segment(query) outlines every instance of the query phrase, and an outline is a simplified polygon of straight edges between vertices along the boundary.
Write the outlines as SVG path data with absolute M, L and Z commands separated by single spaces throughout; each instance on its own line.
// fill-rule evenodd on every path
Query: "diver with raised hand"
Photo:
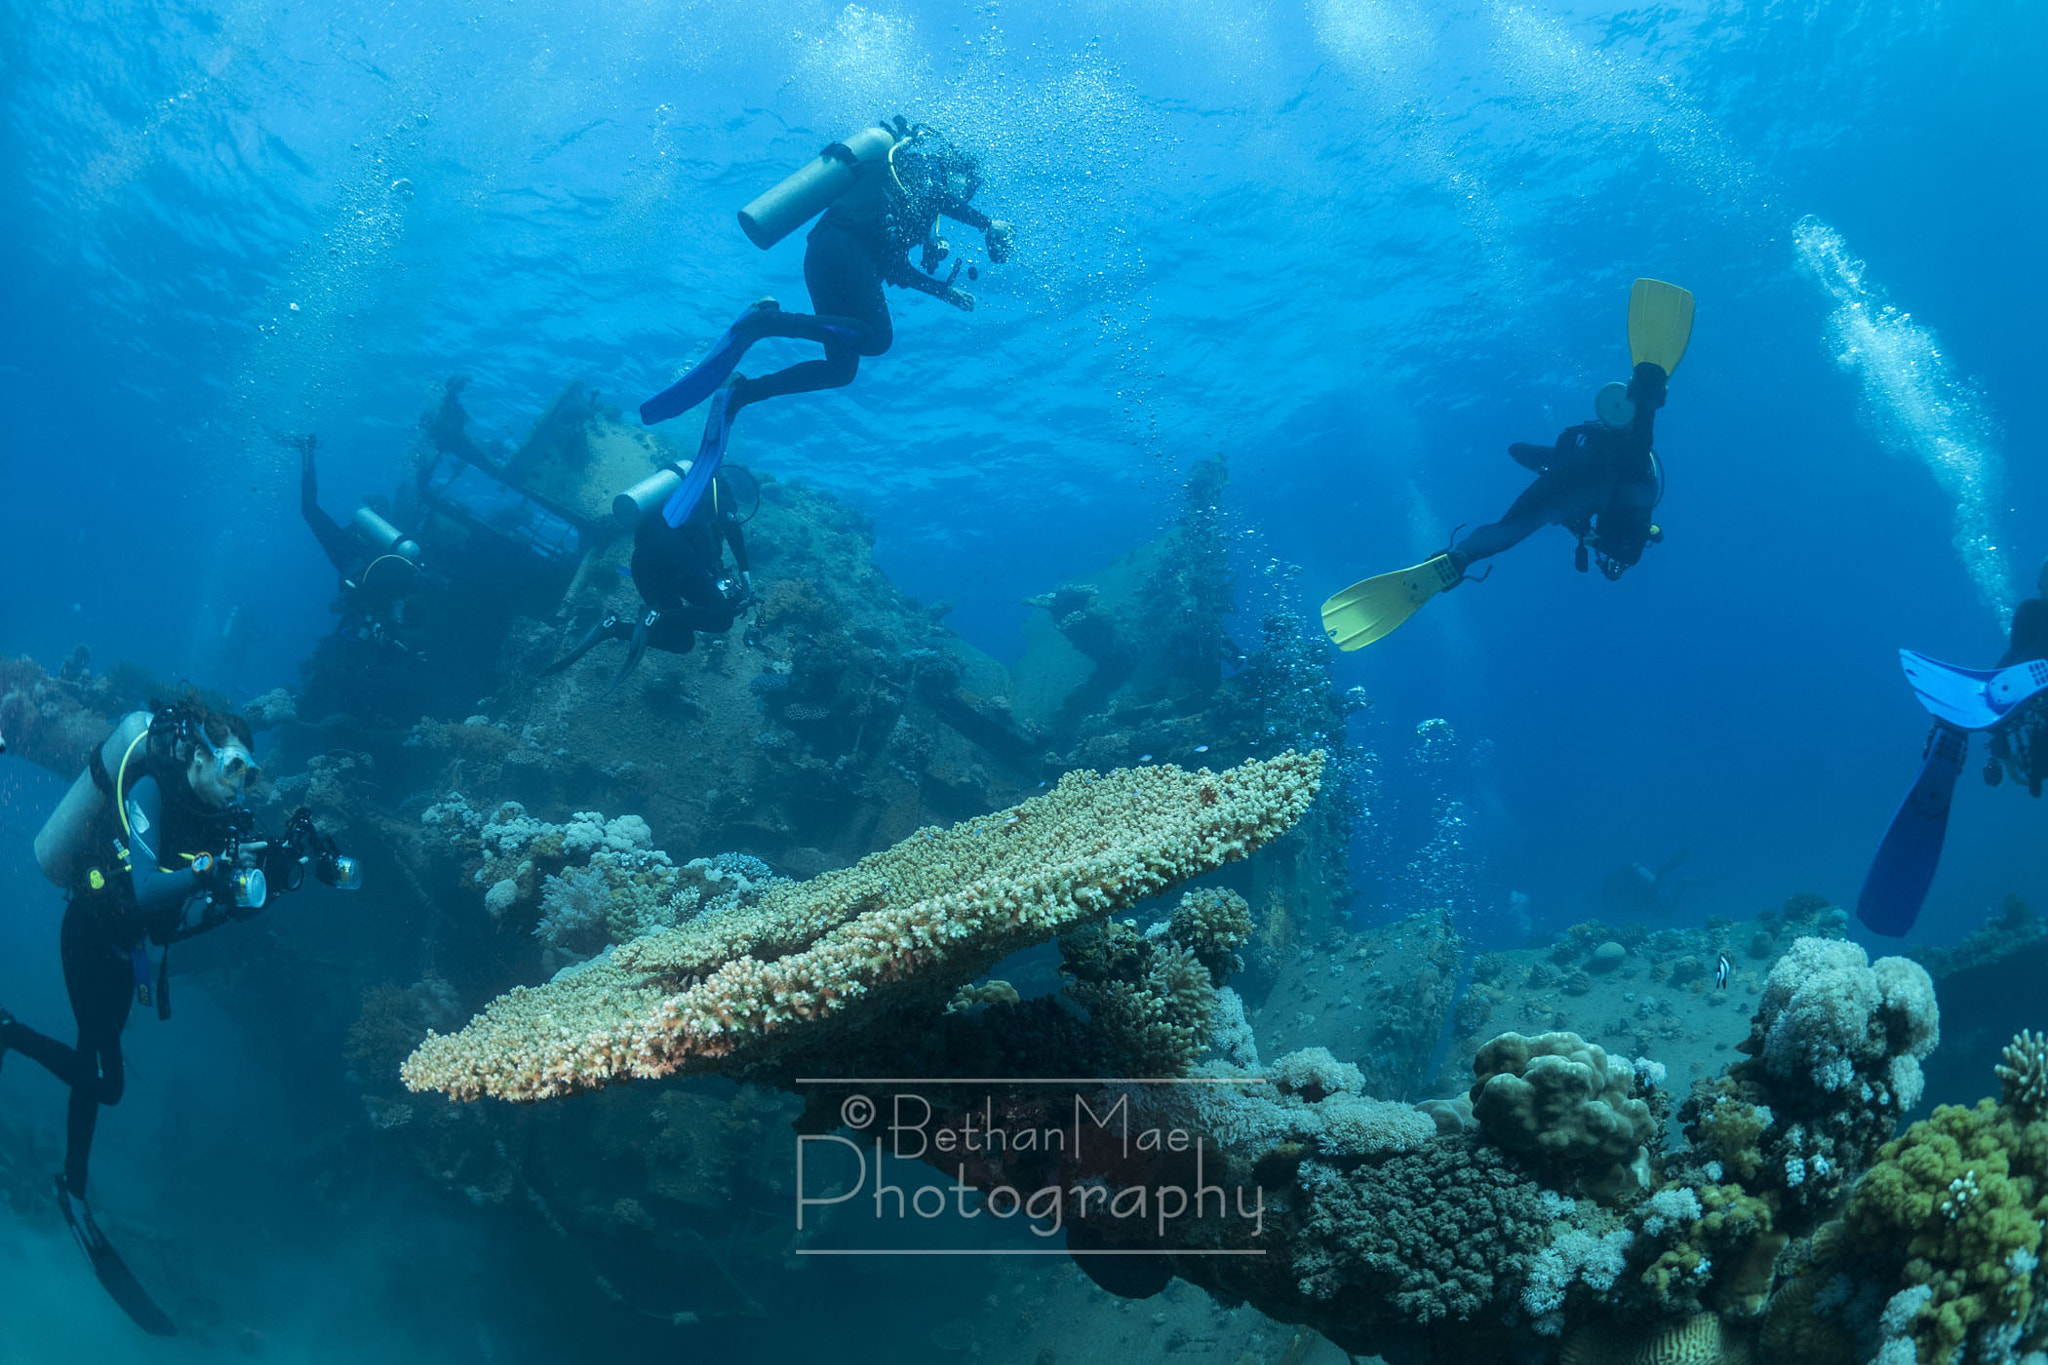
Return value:
M 35 839 L 36 859 L 47 877 L 68 892 L 60 933 L 60 964 L 77 1028 L 75 1045 L 39 1032 L 0 1009 L 0 1056 L 15 1050 L 40 1064 L 69 1088 L 65 1160 L 54 1184 L 63 1213 L 105 1287 L 138 1324 L 153 1334 L 171 1335 L 176 1327 L 140 1286 L 100 1231 L 86 1202 L 88 1163 L 100 1107 L 118 1104 L 126 1085 L 121 1038 L 133 1004 L 153 1005 L 161 1018 L 170 1018 L 168 946 L 261 911 L 272 890 L 295 890 L 309 865 L 326 884 L 349 890 L 361 885 L 359 871 L 300 809 L 278 839 L 256 840 L 243 791 L 257 771 L 250 728 L 244 719 L 189 699 L 130 714 L 99 747 Z M 152 942 L 164 950 L 152 973 L 148 950 Z
M 1597 420 L 1567 428 L 1550 447 L 1517 442 L 1509 447 L 1511 457 L 1538 476 L 1498 521 L 1485 525 L 1421 565 L 1365 579 L 1326 600 L 1321 611 L 1326 631 L 1341 650 L 1356 650 L 1388 635 L 1434 595 L 1465 580 L 1470 566 L 1511 548 L 1545 525 L 1564 526 L 1576 539 L 1575 566 L 1583 573 L 1596 561 L 1607 579 L 1618 580 L 1662 534 L 1651 518 L 1663 492 L 1662 467 L 1652 447 L 1655 410 L 1664 406 L 1668 381 L 1689 343 L 1695 305 L 1691 293 L 1658 280 L 1638 279 L 1631 294 L 1628 330 L 1634 367 L 1630 381 L 1606 384 L 1594 397 Z
M 607 613 L 574 649 L 542 670 L 542 677 L 560 673 L 609 638 L 629 641 L 628 659 L 603 696 L 608 698 L 633 671 L 649 648 L 679 655 L 693 650 L 696 632 L 722 633 L 755 604 L 739 501 L 725 472 L 709 481 L 710 496 L 699 501 L 679 525 L 672 525 L 654 509 L 669 502 L 687 474 L 681 467 L 668 467 L 616 499 L 616 506 L 633 505 L 634 545 L 630 572 L 645 608 L 634 614 Z M 725 547 L 731 547 L 735 568 L 726 572 Z M 758 628 L 749 625 L 747 643 L 758 643 Z
M 787 313 L 770 297 L 747 308 L 693 370 L 641 407 L 642 421 L 651 425 L 677 416 L 709 398 L 712 402 L 695 466 L 703 474 L 680 490 L 671 525 L 688 515 L 722 456 L 732 421 L 742 408 L 768 398 L 846 386 L 856 377 L 861 357 L 882 356 L 893 343 L 893 326 L 883 284 L 915 289 L 971 312 L 975 298 L 955 284 L 964 264 L 957 258 L 943 279 L 935 273 L 953 250 L 940 234 L 941 218 L 950 218 L 982 233 L 988 260 L 1000 264 L 1010 253 L 1013 230 L 970 204 L 981 184 L 977 161 L 925 125 L 912 125 L 901 114 L 891 123 L 873 125 L 829 146 L 813 161 L 740 210 L 741 228 L 765 250 L 823 210 L 807 241 L 803 270 L 814 313 Z M 751 345 L 770 336 L 820 343 L 825 355 L 752 379 L 735 372 Z
M 347 530 L 334 521 L 319 505 L 316 454 L 318 437 L 308 434 L 287 439 L 300 456 L 300 503 L 302 515 L 340 579 L 340 594 L 335 607 L 341 617 L 336 634 L 372 646 L 377 652 L 418 658 L 420 654 L 400 637 L 416 622 L 418 595 L 424 585 L 421 547 L 367 505 L 358 508 Z

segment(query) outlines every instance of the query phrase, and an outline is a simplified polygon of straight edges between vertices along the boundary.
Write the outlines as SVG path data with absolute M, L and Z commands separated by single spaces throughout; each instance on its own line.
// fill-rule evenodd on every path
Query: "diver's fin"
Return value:
M 1998 726 L 2017 708 L 2048 689 L 2048 661 L 2033 660 L 2002 670 L 1975 670 L 1956 668 L 1908 650 L 1900 650 L 1902 668 L 1920 703 L 1936 720 L 1963 730 L 1985 730 Z
M 736 377 L 717 390 L 709 407 L 699 451 L 681 484 L 663 507 L 663 519 L 671 527 L 680 527 L 692 514 L 722 464 L 732 422 L 731 404 L 738 381 Z
M 1924 902 L 1940 860 L 1954 789 L 1967 757 L 1968 735 L 1939 722 L 1930 740 L 1921 771 L 1885 833 L 1856 902 L 1858 919 L 1875 933 L 1901 938 L 1911 929 Z
M 117 1304 L 144 1332 L 159 1336 L 177 1336 L 176 1325 L 147 1293 L 102 1233 L 85 1202 L 72 1196 L 60 1175 L 56 1181 L 57 1197 L 73 1236 L 88 1256 L 97 1278 Z
M 712 395 L 727 381 L 749 347 L 763 335 L 762 326 L 767 314 L 780 310 L 774 298 L 764 298 L 749 307 L 723 334 L 707 356 L 666 390 L 643 403 L 640 412 L 644 424 L 652 425 L 682 414 Z
M 1695 310 L 1694 295 L 1681 287 L 1650 278 L 1637 278 L 1632 287 L 1629 306 L 1628 333 L 1633 364 L 1656 363 L 1669 375 L 1674 373 L 1687 348 L 1692 330 Z
M 586 655 L 598 644 L 617 633 L 619 618 L 615 615 L 607 615 L 594 625 L 581 642 L 566 655 L 550 664 L 541 670 L 539 676 L 544 677 L 551 676 L 565 670 Z
M 1440 554 L 1419 565 L 1359 581 L 1327 599 L 1321 609 L 1322 621 L 1331 640 L 1343 651 L 1355 651 L 1390 634 L 1434 595 L 1459 581 L 1460 575 L 1447 554 Z
M 621 670 L 598 700 L 601 702 L 610 698 L 624 684 L 640 663 L 646 651 L 648 630 L 660 613 L 650 610 L 637 620 L 631 632 L 629 654 Z

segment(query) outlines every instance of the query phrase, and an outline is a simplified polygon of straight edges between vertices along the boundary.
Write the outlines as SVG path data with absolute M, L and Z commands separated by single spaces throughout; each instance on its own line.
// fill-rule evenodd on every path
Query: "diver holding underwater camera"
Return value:
M 191 698 L 129 714 L 90 755 L 87 765 L 34 841 L 38 864 L 68 895 L 60 933 L 60 965 L 78 1029 L 73 1046 L 29 1027 L 0 1008 L 0 1057 L 18 1050 L 70 1087 L 65 1164 L 54 1185 L 68 1223 L 105 1287 L 140 1326 L 157 1335 L 175 1334 L 175 1325 L 141 1288 L 101 1233 L 85 1201 L 89 1156 L 100 1107 L 119 1103 L 126 1083 L 120 1040 L 133 1005 L 154 1006 L 160 1018 L 170 1018 L 168 946 L 261 912 L 274 892 L 299 889 L 309 869 L 323 884 L 351 891 L 361 886 L 361 869 L 299 809 L 276 838 L 259 838 L 243 795 L 257 768 L 247 721 Z M 149 945 L 162 949 L 152 973 Z

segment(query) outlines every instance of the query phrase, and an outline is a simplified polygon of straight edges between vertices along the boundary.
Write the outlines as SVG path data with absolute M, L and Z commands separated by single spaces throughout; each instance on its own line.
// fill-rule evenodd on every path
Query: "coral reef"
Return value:
M 2048 1036 L 2028 1030 L 2018 1034 L 2004 1050 L 1995 1072 L 2001 1083 L 2003 1104 L 2024 1122 L 2033 1122 L 2048 1118 Z
M 2040 1274 L 2044 1223 L 2048 1223 L 2048 1124 L 1986 1099 L 1973 1109 L 1944 1105 L 1881 1150 L 1880 1157 L 1851 1195 L 1843 1217 L 1849 1241 L 1870 1256 L 1902 1262 L 1901 1275 L 1914 1304 L 1897 1335 L 1914 1338 L 1922 1359 L 2000 1359 L 1999 1351 L 2048 1348 L 2048 1319 L 2039 1311 L 2048 1283 Z
M 1633 1096 L 1634 1069 L 1571 1032 L 1526 1036 L 1507 1032 L 1481 1048 L 1473 1064 L 1477 1078 L 1470 1092 L 1475 1119 L 1490 1141 L 1595 1193 L 1609 1197 L 1641 1185 L 1648 1174 L 1645 1145 L 1656 1130 L 1647 1104 Z
M 1755 1357 L 1748 1337 L 1711 1312 L 1682 1319 L 1621 1331 L 1593 1324 L 1577 1329 L 1564 1344 L 1559 1365 L 1749 1365 Z
M 1919 1064 L 1940 1039 L 1933 984 L 1924 968 L 1903 958 L 1882 958 L 1872 964 L 1861 948 L 1848 942 L 1810 937 L 1795 941 L 1767 977 L 1750 1035 L 1739 1047 L 1750 1056 L 1723 1079 L 1699 1088 L 1683 1112 L 1700 1153 L 1737 1175 L 1753 1192 L 1773 1191 L 1784 1204 L 1803 1209 L 1822 1209 L 1864 1169 L 1907 1110 L 1918 1103 L 1924 1086 Z
M 1315 796 L 1323 756 L 1291 753 L 1219 773 L 1153 768 L 1067 774 L 1051 792 L 1012 809 L 944 831 L 931 830 L 814 882 L 773 887 L 751 911 L 705 917 L 641 940 L 558 977 L 546 987 L 507 994 L 458 1035 L 430 1037 L 406 1064 L 405 1080 L 416 1089 L 444 1089 L 459 1097 L 545 1098 L 623 1078 L 758 1065 L 831 1036 L 827 1019 L 849 1028 L 907 993 L 950 992 L 1014 950 L 1247 854 L 1291 828 Z

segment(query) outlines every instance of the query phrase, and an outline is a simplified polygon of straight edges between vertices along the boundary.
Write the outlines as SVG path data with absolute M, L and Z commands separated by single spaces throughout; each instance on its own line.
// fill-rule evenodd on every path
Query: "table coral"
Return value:
M 910 997 L 948 994 L 1011 952 L 1240 858 L 1288 830 L 1308 808 L 1320 784 L 1323 754 L 1290 752 L 1218 773 L 1164 766 L 1066 774 L 1052 791 L 1015 807 L 942 830 L 928 828 L 837 873 L 771 887 L 754 907 L 705 914 L 564 972 L 545 986 L 508 992 L 457 1034 L 431 1036 L 405 1065 L 406 1084 L 457 1096 L 536 1100 L 598 1087 L 625 1078 L 744 1068 L 829 1041 L 833 1028 L 851 1028 Z

